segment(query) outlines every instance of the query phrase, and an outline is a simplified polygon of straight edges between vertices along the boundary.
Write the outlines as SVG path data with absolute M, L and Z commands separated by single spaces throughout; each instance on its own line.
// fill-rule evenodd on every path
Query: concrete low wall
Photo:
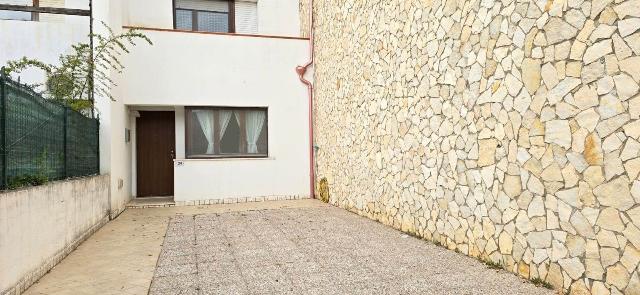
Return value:
M 109 220 L 109 175 L 102 175 L 65 181 L 53 182 L 46 185 L 15 191 L 0 193 L 0 294 L 19 294 L 53 267 L 89 236 Z

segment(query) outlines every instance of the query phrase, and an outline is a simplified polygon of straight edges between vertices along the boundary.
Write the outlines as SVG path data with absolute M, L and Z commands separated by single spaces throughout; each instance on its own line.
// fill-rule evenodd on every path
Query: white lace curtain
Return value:
M 207 141 L 207 149 L 206 154 L 215 154 L 214 145 L 214 137 L 215 123 L 214 114 L 212 110 L 193 110 L 194 113 L 199 123 L 205 137 Z
M 247 145 L 247 152 L 250 154 L 254 154 L 258 153 L 257 142 L 264 126 L 265 120 L 266 115 L 264 111 L 249 110 L 245 112 L 246 131 Z

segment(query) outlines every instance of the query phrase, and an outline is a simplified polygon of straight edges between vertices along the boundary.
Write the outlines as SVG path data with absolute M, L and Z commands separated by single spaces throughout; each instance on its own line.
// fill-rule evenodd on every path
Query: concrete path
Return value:
M 548 290 L 536 287 L 508 272 L 491 270 L 476 260 L 436 246 L 428 242 L 413 238 L 375 222 L 313 200 L 270 202 L 194 207 L 178 207 L 128 210 L 93 236 L 39 282 L 28 290 L 27 294 L 378 294 L 554 294 Z

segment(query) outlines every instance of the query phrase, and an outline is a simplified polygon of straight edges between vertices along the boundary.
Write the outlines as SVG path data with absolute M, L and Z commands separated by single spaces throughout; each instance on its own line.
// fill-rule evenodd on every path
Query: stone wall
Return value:
M 638 264 L 640 257 L 640 99 L 640 0 L 477 0 L 377 0 L 317 0 L 314 7 L 317 63 L 315 69 L 316 101 L 315 140 L 319 148 L 317 160 L 318 178 L 328 179 L 331 203 L 470 255 L 502 264 L 507 269 L 526 278 L 540 278 L 571 293 L 618 294 L 638 294 L 640 287 Z
M 309 13 L 310 0 L 299 0 L 299 7 L 300 15 L 299 13 L 300 21 L 300 36 L 303 37 L 308 38 L 310 34 L 309 29 L 309 20 L 310 22 Z

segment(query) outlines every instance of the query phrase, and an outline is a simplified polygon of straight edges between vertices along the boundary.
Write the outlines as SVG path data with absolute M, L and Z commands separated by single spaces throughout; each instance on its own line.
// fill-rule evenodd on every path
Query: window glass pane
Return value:
M 266 127 L 267 122 L 264 122 L 265 125 L 262 130 L 259 138 L 257 144 L 257 153 L 260 154 L 266 154 L 268 153 L 267 140 L 267 125 Z
M 209 12 L 199 11 L 197 13 L 198 26 L 197 31 L 213 32 L 229 32 L 229 26 L 228 13 Z
M 176 12 L 176 29 L 187 30 L 192 30 L 193 21 L 192 18 L 192 11 L 188 10 L 183 10 L 177 9 Z
M 241 142 L 241 136 L 239 122 L 236 118 L 238 117 L 235 115 L 240 113 L 236 111 L 231 117 L 221 138 L 220 143 L 220 154 L 237 154 L 241 152 L 240 146 Z M 221 122 L 221 126 L 222 128 L 224 122 Z

